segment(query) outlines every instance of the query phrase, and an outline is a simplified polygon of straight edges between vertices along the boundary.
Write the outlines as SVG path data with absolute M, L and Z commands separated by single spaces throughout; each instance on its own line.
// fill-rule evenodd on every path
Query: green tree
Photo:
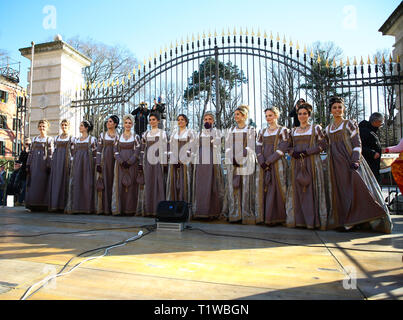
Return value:
M 192 103 L 196 112 L 197 124 L 201 129 L 203 117 L 210 103 L 215 109 L 216 121 L 217 128 L 227 128 L 231 126 L 232 113 L 236 106 L 239 100 L 238 96 L 233 97 L 233 90 L 238 87 L 247 82 L 247 80 L 242 70 L 231 62 L 224 63 L 220 61 L 217 66 L 215 58 L 209 57 L 204 60 L 199 66 L 199 70 L 194 71 L 188 80 L 188 85 L 183 94 L 184 99 L 188 106 Z M 216 104 L 217 99 L 216 76 L 218 70 L 218 79 L 219 105 Z

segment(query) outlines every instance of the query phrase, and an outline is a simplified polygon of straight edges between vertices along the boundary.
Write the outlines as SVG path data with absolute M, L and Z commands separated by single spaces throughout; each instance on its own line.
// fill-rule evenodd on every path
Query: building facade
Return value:
M 0 160 L 14 160 L 20 154 L 24 138 L 24 123 L 26 99 L 26 90 L 20 86 L 12 79 L 0 74 Z

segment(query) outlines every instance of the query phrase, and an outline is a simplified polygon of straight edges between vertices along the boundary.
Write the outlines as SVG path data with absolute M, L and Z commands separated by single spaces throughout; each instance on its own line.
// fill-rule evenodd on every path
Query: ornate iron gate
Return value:
M 291 127 L 290 112 L 298 99 L 302 97 L 313 106 L 314 121 L 325 127 L 330 120 L 327 104 L 330 96 L 337 95 L 344 97 L 347 108 L 347 117 L 360 121 L 368 118 L 371 113 L 376 111 L 385 114 L 385 125 L 381 130 L 381 139 L 384 146 L 395 144 L 403 136 L 401 90 L 402 80 L 399 56 L 395 61 L 381 57 L 368 58 L 365 62 L 363 58 L 343 61 L 329 60 L 326 56 L 326 52 L 313 52 L 280 38 L 247 31 L 237 33 L 235 29 L 233 33 L 196 36 L 160 50 L 122 79 L 106 79 L 101 83 L 88 83 L 76 92 L 72 107 L 79 108 L 79 117 L 90 119 L 95 123 L 95 134 L 103 130 L 103 124 L 108 115 L 115 114 L 122 115 L 131 111 L 142 102 L 147 102 L 150 108 L 158 97 L 164 96 L 167 113 L 167 131 L 172 128 L 178 114 L 183 113 L 187 115 L 190 121 L 190 127 L 196 130 L 200 129 L 202 117 L 205 111 L 210 110 L 216 113 L 216 123 L 218 128 L 227 128 L 233 125 L 232 112 L 240 104 L 250 105 L 250 124 L 260 128 L 264 125 L 264 109 L 271 104 L 279 107 L 281 114 L 279 123 Z M 387 187 L 390 202 L 397 187 Z M 391 173 L 384 184 L 392 185 Z

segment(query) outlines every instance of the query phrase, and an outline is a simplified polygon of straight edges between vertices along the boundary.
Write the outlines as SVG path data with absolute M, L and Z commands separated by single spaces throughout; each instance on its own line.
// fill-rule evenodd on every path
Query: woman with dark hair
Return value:
M 168 168 L 167 191 L 167 200 L 191 202 L 192 172 L 192 161 L 191 152 L 194 148 L 195 134 L 192 130 L 187 128 L 189 122 L 187 116 L 181 113 L 177 118 L 178 127 L 173 130 L 169 143 L 169 164 Z
M 345 106 L 342 98 L 336 97 L 332 97 L 329 102 L 330 113 L 333 117 L 333 121 L 326 128 L 325 132 L 329 147 L 327 156 L 330 206 L 330 211 L 328 225 L 329 229 L 341 228 L 345 229 L 349 229 L 355 225 L 362 224 L 368 222 L 372 229 L 382 232 L 390 233 L 392 229 L 392 225 L 387 206 L 384 201 L 381 190 L 372 172 L 362 154 L 361 140 L 359 133 L 359 127 L 355 121 L 344 119 Z
M 287 163 L 284 156 L 288 149 L 289 143 L 289 129 L 278 125 L 277 121 L 279 116 L 279 109 L 275 107 L 265 109 L 265 114 L 268 127 L 261 130 L 258 136 L 256 149 L 257 159 L 260 165 L 258 173 L 260 175 L 259 196 L 259 201 L 262 201 L 261 205 L 264 209 L 265 219 L 265 224 L 270 225 L 281 224 L 286 222 L 286 215 L 285 206 L 287 187 Z
M 53 150 L 53 138 L 46 136 L 50 126 L 49 120 L 40 120 L 38 123 L 39 136 L 32 139 L 32 146 L 28 156 L 26 169 L 27 171 L 26 207 L 27 208 L 33 210 L 47 210 L 49 203 L 49 178 L 51 171 L 51 161 Z
M 134 117 L 130 114 L 126 114 L 123 118 L 123 126 L 124 130 L 119 139 L 116 139 L 114 147 L 115 165 L 114 179 L 112 197 L 112 215 L 135 215 L 138 210 L 138 192 L 137 173 L 136 162 L 138 162 L 140 151 L 140 137 L 132 132 L 132 130 L 134 123 Z
M 327 224 L 327 208 L 322 161 L 320 157 L 320 153 L 326 146 L 322 129 L 320 125 L 310 124 L 310 119 L 312 111 L 312 106 L 307 103 L 302 103 L 298 110 L 298 120 L 301 122 L 299 127 L 292 129 L 290 137 L 290 147 L 289 152 L 292 157 L 291 164 L 291 179 L 287 197 L 286 208 L 287 218 L 286 225 L 289 227 L 305 227 L 309 229 L 319 228 L 325 231 Z
M 72 147 L 72 155 L 73 159 L 70 174 L 69 191 L 68 200 L 65 212 L 69 214 L 76 213 L 95 213 L 95 166 L 97 142 L 96 138 L 90 135 L 90 133 L 93 129 L 92 122 L 85 120 L 79 124 L 80 126 L 79 130 L 81 135 L 79 138 L 75 138 Z
M 221 134 L 214 126 L 215 118 L 213 113 L 209 111 L 205 113 L 203 118 L 204 124 L 201 132 L 196 140 L 195 148 L 196 152 L 195 158 L 197 162 L 194 167 L 193 180 L 193 218 L 209 218 L 211 219 L 219 218 L 222 212 L 224 196 L 224 187 L 223 174 L 221 166 Z
M 155 216 L 157 211 L 158 202 L 166 200 L 165 192 L 166 182 L 165 183 L 164 167 L 167 163 L 167 136 L 165 131 L 159 128 L 160 121 L 161 121 L 159 113 L 151 113 L 149 117 L 149 123 L 152 129 L 144 132 L 141 141 L 141 149 L 139 170 L 143 170 L 144 174 L 144 180 L 145 184 L 139 186 L 140 190 L 138 191 L 141 193 L 139 197 L 140 204 L 139 206 L 140 210 L 139 214 L 143 216 Z
M 71 150 L 72 142 L 74 138 L 69 134 L 70 124 L 68 120 L 65 119 L 61 121 L 60 125 L 62 133 L 54 138 L 54 144 L 55 147 L 52 158 L 51 167 L 50 182 L 49 211 L 64 211 L 67 201 L 69 177 L 71 165 Z
M 228 212 L 228 218 L 230 222 L 241 222 L 244 224 L 253 224 L 262 223 L 264 220 L 262 207 L 258 197 L 257 187 L 259 178 L 256 174 L 257 164 L 255 151 L 254 149 L 256 137 L 255 128 L 247 126 L 246 122 L 248 118 L 249 107 L 245 105 L 240 105 L 234 112 L 234 119 L 237 124 L 226 136 L 225 147 L 225 159 L 227 170 L 227 175 L 226 200 L 224 212 Z
M 96 203 L 97 201 L 96 210 L 97 214 L 103 213 L 107 215 L 112 214 L 111 204 L 112 198 L 112 192 L 114 176 L 115 159 L 114 156 L 114 148 L 115 142 L 118 137 L 116 130 L 119 123 L 119 116 L 113 115 L 108 118 L 106 125 L 107 131 L 100 134 L 98 141 L 96 165 L 96 184 L 97 194 Z

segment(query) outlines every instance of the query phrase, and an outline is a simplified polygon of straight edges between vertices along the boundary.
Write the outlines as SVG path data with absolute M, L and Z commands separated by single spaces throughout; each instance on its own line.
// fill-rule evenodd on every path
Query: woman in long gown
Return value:
M 225 160 L 227 171 L 226 194 L 227 194 L 224 212 L 228 212 L 228 218 L 229 222 L 241 222 L 244 224 L 255 224 L 264 222 L 263 211 L 258 194 L 259 177 L 256 173 L 257 165 L 255 150 L 256 133 L 254 128 L 245 125 L 248 118 L 249 107 L 241 104 L 234 112 L 234 119 L 237 124 L 226 136 L 225 147 Z
M 71 165 L 71 153 L 72 143 L 74 138 L 69 134 L 70 124 L 68 120 L 65 119 L 61 121 L 60 125 L 62 133 L 54 138 L 54 151 L 52 157 L 50 178 L 49 201 L 49 211 L 64 211 L 66 207 L 68 195 L 69 180 Z
M 111 204 L 112 200 L 112 194 L 114 175 L 115 160 L 114 153 L 114 147 L 117 136 L 116 129 L 119 123 L 119 118 L 115 115 L 113 115 L 108 118 L 106 125 L 107 131 L 100 134 L 98 141 L 96 165 L 96 176 L 97 180 L 96 184 L 97 192 L 97 215 L 102 213 L 108 215 L 112 214 Z
M 195 134 L 192 129 L 187 128 L 189 122 L 187 116 L 181 113 L 177 118 L 178 127 L 173 131 L 169 141 L 169 160 L 167 184 L 167 199 L 173 201 L 184 201 L 190 204 L 192 197 L 192 163 L 191 150 L 194 149 Z
M 373 174 L 361 153 L 361 143 L 358 126 L 355 121 L 344 119 L 344 114 L 345 108 L 343 99 L 338 97 L 333 97 L 329 103 L 330 111 L 333 117 L 333 121 L 325 130 L 326 135 L 329 146 L 327 159 L 328 167 L 330 209 L 328 229 L 341 228 L 349 229 L 353 226 L 369 222 L 372 228 L 380 232 L 390 233 L 392 228 L 391 220 L 379 186 Z
M 298 119 L 300 122 L 300 126 L 293 129 L 291 133 L 290 146 L 289 152 L 292 157 L 291 164 L 291 176 L 286 205 L 287 220 L 285 224 L 289 227 L 305 227 L 309 229 L 319 228 L 326 231 L 327 221 L 327 207 L 323 168 L 320 153 L 326 146 L 323 132 L 321 126 L 309 123 L 312 111 L 312 106 L 306 102 L 298 108 Z
M 279 110 L 275 107 L 265 109 L 265 114 L 268 127 L 264 129 L 259 133 L 256 147 L 257 159 L 261 167 L 258 173 L 260 175 L 259 198 L 261 205 L 264 209 L 264 221 L 266 225 L 284 224 L 286 221 L 286 212 L 285 207 L 287 187 L 287 163 L 284 154 L 288 151 L 289 143 L 289 129 L 278 125 L 277 121 L 279 116 Z
M 161 121 L 159 113 L 151 113 L 149 117 L 149 123 L 152 129 L 144 132 L 141 141 L 140 170 L 143 167 L 145 184 L 143 197 L 139 197 L 139 201 L 142 201 L 139 207 L 141 208 L 140 215 L 145 216 L 155 216 L 157 212 L 158 203 L 166 199 L 165 192 L 166 183 L 165 182 L 164 167 L 167 163 L 167 136 L 164 130 L 159 129 L 160 121 Z
M 220 153 L 221 147 L 221 135 L 219 131 L 213 127 L 214 123 L 214 115 L 210 112 L 206 112 L 203 119 L 204 123 L 204 127 L 196 140 L 196 156 L 197 162 L 194 166 L 193 187 L 193 218 L 211 218 L 209 219 L 219 218 L 222 212 L 224 196 L 224 186 L 223 175 L 221 165 Z
M 392 146 L 385 148 L 384 153 L 400 153 L 398 159 L 397 159 L 392 163 L 391 168 L 392 173 L 393 177 L 397 184 L 399 188 L 401 193 L 403 194 L 403 140 L 402 138 L 397 146 Z
M 140 151 L 140 139 L 138 135 L 134 134 L 132 130 L 134 122 L 134 117 L 130 114 L 126 114 L 123 118 L 123 122 L 124 130 L 119 139 L 116 140 L 114 148 L 115 162 L 115 168 L 112 201 L 112 215 L 134 215 L 137 213 L 138 195 L 138 186 L 136 178 L 138 171 L 136 165 L 139 159 Z
M 90 135 L 90 133 L 93 129 L 92 122 L 85 120 L 79 124 L 81 125 L 79 129 L 81 136 L 75 139 L 72 148 L 73 161 L 70 173 L 69 190 L 68 201 L 65 212 L 69 214 L 77 213 L 90 214 L 95 213 L 95 166 L 97 142 L 96 138 Z
M 38 123 L 39 136 L 33 138 L 30 152 L 27 161 L 27 177 L 26 202 L 26 207 L 32 211 L 39 210 L 47 210 L 49 203 L 49 178 L 51 170 L 51 161 L 53 149 L 53 138 L 46 136 L 50 126 L 49 122 L 46 120 L 40 120 Z

